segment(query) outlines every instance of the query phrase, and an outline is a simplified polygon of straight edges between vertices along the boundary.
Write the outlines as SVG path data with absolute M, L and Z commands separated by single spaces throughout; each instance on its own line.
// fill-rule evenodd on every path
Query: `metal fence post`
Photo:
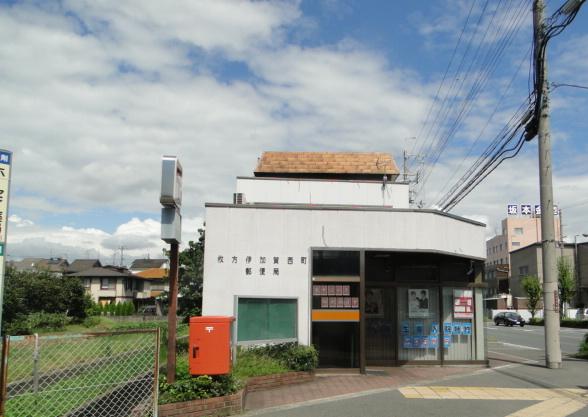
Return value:
M 158 327 L 156 330 L 156 335 L 155 337 L 156 341 L 155 348 L 154 369 L 154 373 L 153 402 L 154 400 L 153 409 L 153 417 L 158 417 L 158 402 L 159 380 L 159 366 L 160 344 L 160 339 L 161 329 Z
M 2 354 L 0 366 L 0 417 L 4 417 L 5 413 L 5 406 L 7 398 L 7 386 L 8 364 L 8 356 L 10 340 L 10 336 L 4 335 L 2 342 Z
M 36 332 L 34 335 L 34 339 L 33 362 L 33 391 L 35 395 L 38 394 L 39 384 L 39 358 L 40 354 L 39 349 L 39 336 Z

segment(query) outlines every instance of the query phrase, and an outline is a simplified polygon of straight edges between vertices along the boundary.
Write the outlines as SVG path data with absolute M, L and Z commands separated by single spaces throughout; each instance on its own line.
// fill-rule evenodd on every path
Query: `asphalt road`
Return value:
M 545 360 L 544 351 L 545 342 L 544 327 L 542 326 L 507 327 L 490 324 L 486 326 L 486 333 L 488 345 L 488 356 L 491 358 L 509 358 L 513 361 L 535 360 L 540 362 Z M 584 334 L 588 333 L 588 329 L 560 328 L 560 340 L 562 355 L 571 355 L 577 353 L 580 344 Z
M 486 327 L 489 357 L 499 359 L 493 361 L 496 368 L 473 371 L 470 375 L 452 377 L 429 384 L 443 387 L 481 387 L 490 391 L 494 388 L 530 389 L 534 392 L 563 388 L 588 390 L 588 361 L 574 359 L 570 355 L 577 352 L 581 339 L 588 330 L 561 328 L 561 345 L 564 358 L 563 369 L 557 370 L 549 370 L 544 367 L 544 328 L 539 326 L 511 327 L 507 328 L 490 325 Z M 498 400 L 478 399 L 443 399 L 407 398 L 397 388 L 380 392 L 356 394 L 334 399 L 328 399 L 269 410 L 261 410 L 246 414 L 269 417 L 404 417 L 498 417 L 526 415 L 538 417 L 566 416 L 571 417 L 588 417 L 588 406 L 568 412 L 561 407 L 528 399 L 515 401 L 507 398 Z M 527 407 L 543 407 L 532 412 L 528 410 L 522 411 Z M 582 401 L 588 405 L 588 399 Z

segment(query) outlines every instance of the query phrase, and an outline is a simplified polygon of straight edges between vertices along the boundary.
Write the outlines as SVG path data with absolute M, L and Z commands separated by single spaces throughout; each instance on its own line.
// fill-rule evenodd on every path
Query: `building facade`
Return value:
M 264 153 L 253 177 L 238 177 L 235 204 L 206 204 L 206 242 L 204 266 L 203 315 L 235 315 L 235 337 L 240 345 L 294 340 L 304 344 L 316 344 L 320 353 L 320 366 L 365 369 L 370 366 L 403 364 L 484 363 L 486 359 L 483 326 L 482 281 L 485 253 L 484 224 L 433 210 L 408 209 L 408 184 L 392 182 L 399 172 L 388 154 L 296 153 Z
M 518 298 L 526 298 L 527 295 L 522 286 L 522 278 L 528 275 L 534 275 L 538 277 L 540 282 L 543 283 L 542 251 L 542 247 L 540 243 L 535 243 L 511 252 L 511 267 L 510 288 L 512 296 Z M 574 244 L 564 244 L 563 247 L 556 248 L 556 256 L 558 260 L 563 257 L 569 264 L 573 272 L 575 269 L 575 248 Z
M 497 235 L 486 242 L 486 261 L 487 265 L 510 265 L 510 252 L 530 245 L 541 241 L 541 217 L 522 217 L 510 216 L 502 220 L 501 225 L 501 234 Z M 555 236 L 560 238 L 560 221 L 559 216 L 555 216 Z

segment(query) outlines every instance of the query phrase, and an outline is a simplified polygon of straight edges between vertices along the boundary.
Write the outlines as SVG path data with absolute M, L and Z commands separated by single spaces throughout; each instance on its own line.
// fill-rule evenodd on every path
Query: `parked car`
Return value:
M 507 326 L 511 326 L 518 325 L 524 328 L 525 321 L 518 313 L 512 312 L 502 312 L 497 314 L 494 318 L 494 322 L 497 326 L 501 324 Z

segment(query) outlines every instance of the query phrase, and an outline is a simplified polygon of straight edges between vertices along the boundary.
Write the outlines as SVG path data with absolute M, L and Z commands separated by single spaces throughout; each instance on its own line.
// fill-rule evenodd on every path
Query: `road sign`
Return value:
M 5 150 L 0 150 L 0 324 L 2 317 L 2 309 L 4 285 L 5 263 L 6 232 L 8 216 L 8 207 L 10 183 L 12 156 L 12 152 Z

